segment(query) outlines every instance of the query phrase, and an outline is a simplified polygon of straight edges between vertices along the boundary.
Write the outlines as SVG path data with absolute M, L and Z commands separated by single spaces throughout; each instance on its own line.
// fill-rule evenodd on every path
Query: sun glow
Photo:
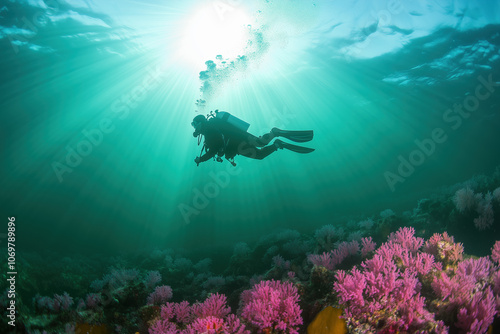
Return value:
M 242 8 L 229 6 L 223 7 L 215 5 L 208 5 L 194 13 L 186 23 L 186 27 L 182 36 L 181 46 L 179 50 L 181 58 L 187 60 L 192 64 L 196 66 L 202 66 L 208 60 L 214 60 L 217 55 L 222 55 L 223 58 L 233 58 L 242 55 L 249 39 L 248 26 L 251 22 L 245 13 Z

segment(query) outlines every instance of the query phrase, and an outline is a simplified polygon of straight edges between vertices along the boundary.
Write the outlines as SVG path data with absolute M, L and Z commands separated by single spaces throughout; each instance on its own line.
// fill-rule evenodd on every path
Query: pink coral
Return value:
M 146 287 L 148 290 L 154 288 L 161 280 L 161 274 L 157 271 L 149 271 L 146 275 L 144 279 L 144 283 Z
M 332 257 L 335 264 L 336 265 L 340 264 L 343 260 L 349 256 L 354 255 L 355 255 L 359 252 L 360 248 L 359 247 L 359 243 L 354 240 L 350 242 L 344 242 L 340 243 L 337 249 L 333 250 L 332 253 Z
M 230 307 L 226 307 L 226 296 L 217 293 L 213 294 L 202 303 L 194 304 L 191 308 L 193 315 L 197 317 L 204 318 L 210 316 L 221 318 L 225 317 L 231 311 Z
M 496 314 L 495 305 L 495 299 L 490 287 L 488 287 L 484 293 L 477 293 L 473 295 L 471 300 L 463 307 L 459 309 L 457 317 L 457 327 L 460 328 L 469 333 L 485 333 L 488 331 L 488 327 L 492 324 Z
M 345 315 L 350 325 L 361 326 L 366 323 L 375 328 L 380 324 L 384 324 L 384 330 L 403 331 L 414 332 L 428 327 L 426 326 L 438 327 L 439 323 L 435 321 L 433 315 L 425 309 L 424 298 L 419 294 L 421 285 L 417 279 L 415 271 L 411 270 L 400 271 L 392 261 L 387 261 L 382 255 L 375 255 L 373 258 L 364 262 L 361 270 L 354 267 L 349 274 L 344 271 L 337 271 L 336 276 L 337 280 L 334 284 L 334 289 L 338 294 L 340 303 L 345 306 Z
M 53 309 L 55 312 L 62 311 L 67 311 L 73 303 L 73 298 L 66 292 L 64 292 L 63 295 L 59 295 L 55 294 L 54 296 L 53 303 Z
M 289 282 L 272 281 L 263 281 L 257 284 L 250 290 L 244 291 L 241 296 L 243 304 L 241 313 L 243 318 L 256 327 L 261 331 L 267 330 L 276 331 L 279 333 L 287 333 L 294 334 L 298 333 L 298 326 L 302 324 L 301 310 L 298 304 L 299 296 L 295 287 Z
M 493 290 L 496 295 L 500 295 L 500 270 L 497 270 L 493 275 Z M 500 300 L 499 301 L 500 303 Z
M 313 265 L 317 266 L 321 266 L 326 268 L 330 270 L 334 270 L 335 264 L 334 266 L 333 260 L 331 256 L 331 252 L 325 252 L 320 255 L 316 254 L 309 254 L 307 257 L 308 261 L 312 263 Z
M 250 334 L 250 330 L 246 330 L 245 326 L 236 315 L 232 314 L 231 314 L 226 318 L 227 332 L 229 334 Z
M 174 303 L 168 302 L 161 306 L 161 318 L 164 320 L 170 321 L 178 323 L 182 323 L 186 324 L 192 319 L 191 312 L 191 307 L 187 301 L 183 301 L 179 303 Z
M 376 244 L 377 243 L 373 242 L 372 237 L 367 237 L 369 238 L 362 238 L 361 241 L 362 246 L 361 251 L 362 258 L 363 257 L 365 257 L 370 253 L 375 250 L 376 246 Z
M 477 259 L 470 259 L 460 262 L 455 270 L 449 274 L 443 273 L 439 276 L 434 278 L 432 285 L 434 291 L 442 301 L 439 305 L 439 311 L 441 314 L 457 312 L 457 326 L 466 332 L 473 333 L 483 333 L 493 321 L 496 312 L 496 301 L 490 286 L 488 286 L 490 278 L 493 274 L 493 267 L 488 258 L 481 258 Z
M 203 318 L 198 318 L 190 325 L 190 329 L 191 329 L 197 333 L 215 334 L 218 333 L 227 332 L 227 326 L 223 319 L 217 317 L 211 316 Z
M 458 211 L 462 213 L 475 207 L 476 203 L 476 197 L 473 191 L 473 190 L 468 187 L 459 190 L 456 192 L 453 198 L 453 202 L 454 202 Z
M 477 282 L 489 280 L 488 279 L 490 275 L 493 264 L 486 256 L 482 258 L 474 259 L 470 258 L 459 263 L 456 272 L 459 277 L 464 278 L 470 276 Z
M 204 301 L 190 306 L 186 300 L 179 303 L 174 303 L 168 302 L 162 305 L 160 317 L 154 321 L 152 325 L 149 329 L 149 334 L 197 334 L 201 333 L 210 334 L 220 333 L 235 334 L 251 334 L 234 314 L 228 314 L 231 310 L 226 304 L 226 295 L 213 294 Z
M 500 262 L 500 241 L 496 241 L 492 249 L 492 254 L 491 256 L 494 262 L 496 262 L 498 265 Z
M 344 236 L 344 230 L 341 228 L 336 228 L 330 224 L 324 226 L 321 228 L 316 230 L 314 236 L 320 246 L 324 249 L 329 250 L 333 249 L 335 241 L 336 241 Z
M 177 321 L 178 322 L 183 323 L 187 323 L 189 320 L 191 316 L 191 307 L 190 307 L 188 302 L 187 301 L 183 301 L 175 304 L 175 308 L 174 308 Z
M 390 234 L 388 241 L 396 243 L 401 245 L 405 249 L 409 251 L 414 252 L 418 251 L 425 241 L 421 238 L 419 238 L 414 236 L 415 231 L 413 227 L 402 227 L 397 231 Z
M 314 254 L 308 254 L 308 261 L 312 263 L 317 266 L 322 266 L 332 271 L 348 257 L 354 255 L 358 254 L 359 250 L 359 243 L 356 241 L 349 242 L 344 242 L 340 243 L 337 249 L 324 253 L 320 255 Z M 372 247 L 369 243 L 367 247 Z
M 290 269 L 290 261 L 286 261 L 282 256 L 278 255 L 277 255 L 272 258 L 272 262 L 273 261 L 275 267 L 279 268 L 283 268 L 286 270 Z
M 492 195 L 495 200 L 499 203 L 500 203 L 500 187 L 498 187 L 493 191 Z
M 86 297 L 86 304 L 87 308 L 92 309 L 96 308 L 97 307 L 102 303 L 102 299 L 100 294 L 93 293 L 89 293 Z
M 147 300 L 147 304 L 154 305 L 152 304 L 158 305 L 167 302 L 171 297 L 172 299 L 172 290 L 170 286 L 160 286 L 155 289 L 155 291 L 150 294 Z
M 442 234 L 436 233 L 430 238 L 426 242 L 423 248 L 423 251 L 428 253 L 434 255 L 436 259 L 442 262 L 445 266 L 447 265 L 454 264 L 459 261 L 463 259 L 463 245 L 460 243 L 455 243 L 454 238 L 448 235 L 446 231 Z
M 448 332 L 442 321 L 436 321 L 433 314 L 427 310 L 424 297 L 420 295 L 421 283 L 418 275 L 425 275 L 434 270 L 439 270 L 441 265 L 435 263 L 433 255 L 419 251 L 423 244 L 423 239 L 414 237 L 414 228 L 402 228 L 391 234 L 387 242 L 381 245 L 375 252 L 374 258 L 363 261 L 359 270 L 356 266 L 349 272 L 343 271 L 337 271 L 333 290 L 337 293 L 340 303 L 345 307 L 345 317 L 349 324 L 355 327 L 362 328 L 384 333 L 405 331 L 412 332 L 423 332 L 431 328 L 436 332 L 443 333 Z
M 166 320 L 160 319 L 156 321 L 155 321 L 152 326 L 148 329 L 149 334 L 176 334 L 179 332 L 175 324 Z
M 375 253 L 387 261 L 394 261 L 400 269 L 406 270 L 406 269 L 414 271 L 422 275 L 425 275 L 429 273 L 434 269 L 439 270 L 442 268 L 441 263 L 436 263 L 433 255 L 431 254 L 411 251 L 401 246 L 400 244 L 392 242 L 383 243 Z
M 492 201 L 493 197 L 492 197 L 491 193 L 487 193 L 483 199 L 482 195 L 477 207 L 477 211 L 480 216 L 474 219 L 474 224 L 477 229 L 482 230 L 489 229 L 493 225 L 494 221 L 494 214 L 493 210 Z
M 68 311 L 74 302 L 72 297 L 65 291 L 62 295 L 54 294 L 54 299 L 46 296 L 42 296 L 36 295 L 35 300 L 36 306 L 41 310 L 57 313 L 61 312 Z

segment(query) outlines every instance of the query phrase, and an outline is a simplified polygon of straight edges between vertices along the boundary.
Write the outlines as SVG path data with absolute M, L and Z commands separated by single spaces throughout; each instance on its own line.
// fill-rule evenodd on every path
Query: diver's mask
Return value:
M 195 130 L 193 134 L 193 137 L 196 137 L 200 135 L 200 132 L 202 124 L 201 122 L 193 121 L 191 124 Z
M 194 137 L 196 137 L 200 135 L 201 133 L 202 125 L 207 121 L 204 115 L 197 115 L 193 120 L 191 124 L 194 127 L 195 131 L 193 134 Z

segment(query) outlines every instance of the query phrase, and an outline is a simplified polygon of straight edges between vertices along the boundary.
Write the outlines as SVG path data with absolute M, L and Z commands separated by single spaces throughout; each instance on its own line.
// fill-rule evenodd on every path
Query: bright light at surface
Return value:
M 248 40 L 248 25 L 251 24 L 250 20 L 244 12 L 242 8 L 229 6 L 223 7 L 212 4 L 205 7 L 195 12 L 186 23 L 186 26 L 182 36 L 179 56 L 183 59 L 187 60 L 196 66 L 202 66 L 208 60 L 214 60 L 217 55 L 222 55 L 223 58 L 233 58 L 239 55 L 242 55 Z

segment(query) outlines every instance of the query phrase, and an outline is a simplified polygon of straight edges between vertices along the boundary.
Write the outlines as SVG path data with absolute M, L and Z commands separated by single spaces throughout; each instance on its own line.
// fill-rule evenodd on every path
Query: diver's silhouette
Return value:
M 270 145 L 268 145 L 270 141 L 276 137 L 283 137 L 296 142 L 305 142 L 310 141 L 313 137 L 313 131 L 285 131 L 274 127 L 269 133 L 259 137 L 254 136 L 246 131 L 249 125 L 243 121 L 226 112 L 220 112 L 217 110 L 209 114 L 208 119 L 202 115 L 196 116 L 191 124 L 195 129 L 193 136 L 198 138 L 200 144 L 202 134 L 205 138 L 204 143 L 200 157 L 195 158 L 196 165 L 215 157 L 217 161 L 221 162 L 224 155 L 228 161 L 235 166 L 234 157 L 239 154 L 249 158 L 261 160 L 277 150 L 284 148 L 299 153 L 309 153 L 314 151 L 314 149 L 290 144 L 277 139 Z

